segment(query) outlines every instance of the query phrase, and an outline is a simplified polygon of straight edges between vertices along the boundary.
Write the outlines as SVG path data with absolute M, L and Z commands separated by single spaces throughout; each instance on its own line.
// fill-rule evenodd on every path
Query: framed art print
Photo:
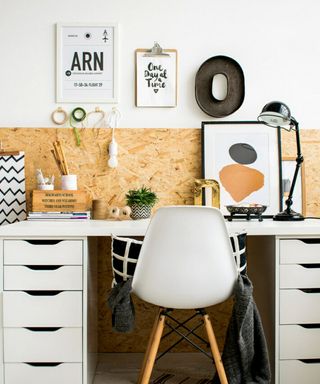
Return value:
M 56 77 L 56 101 L 67 103 L 118 103 L 118 25 L 114 23 L 102 23 L 100 24 L 57 24 L 56 65 L 57 70 Z
M 256 204 L 267 205 L 265 216 L 273 215 L 279 212 L 281 205 L 280 160 L 280 154 L 278 129 L 273 129 L 262 123 L 254 121 L 231 122 L 202 122 L 202 158 L 203 178 L 208 179 L 215 179 L 220 184 L 220 209 L 224 215 L 228 215 L 226 205 L 237 205 Z
M 136 55 L 136 107 L 176 107 L 177 103 L 177 51 L 173 49 L 169 49 L 163 50 L 163 55 L 153 55 L 147 54 L 148 50 L 144 49 L 137 49 L 135 53 Z

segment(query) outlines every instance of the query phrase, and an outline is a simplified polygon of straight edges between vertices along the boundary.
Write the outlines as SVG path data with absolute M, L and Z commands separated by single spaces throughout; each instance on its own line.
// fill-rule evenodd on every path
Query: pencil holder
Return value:
M 62 175 L 61 178 L 61 189 L 64 190 L 77 190 L 77 175 L 73 175 L 70 174 L 66 175 Z

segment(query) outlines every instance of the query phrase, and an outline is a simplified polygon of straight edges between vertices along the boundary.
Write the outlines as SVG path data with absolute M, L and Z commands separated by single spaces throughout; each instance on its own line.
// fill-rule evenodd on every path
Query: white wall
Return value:
M 92 0 L 0 0 L 0 127 L 53 127 L 49 114 L 58 106 L 55 102 L 55 22 L 118 22 L 120 26 L 120 101 L 118 106 L 123 116 L 120 127 L 199 127 L 202 120 L 213 120 L 199 109 L 194 97 L 194 82 L 195 74 L 201 63 L 210 57 L 221 54 L 229 56 L 238 61 L 244 72 L 246 84 L 246 93 L 244 103 L 238 111 L 228 117 L 229 120 L 254 120 L 264 104 L 274 99 L 287 102 L 302 128 L 320 128 L 318 115 L 320 98 L 320 45 L 318 41 L 320 34 L 320 1 L 314 0 Z M 165 48 L 177 48 L 179 57 L 178 107 L 173 109 L 139 108 L 134 107 L 134 52 L 136 48 L 150 48 L 156 40 Z M 74 104 L 61 104 L 69 112 Z M 93 109 L 95 104 L 84 105 L 88 111 Z M 109 112 L 111 105 L 104 103 L 103 108 Z

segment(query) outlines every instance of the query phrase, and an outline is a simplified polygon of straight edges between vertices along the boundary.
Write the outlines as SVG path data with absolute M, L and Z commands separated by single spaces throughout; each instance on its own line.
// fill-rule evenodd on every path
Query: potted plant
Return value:
M 139 189 L 133 190 L 129 190 L 126 195 L 127 205 L 129 205 L 132 211 L 131 214 L 132 219 L 136 220 L 137 219 L 143 219 L 151 217 L 151 209 L 155 204 L 158 200 L 157 195 L 149 188 L 144 186 Z

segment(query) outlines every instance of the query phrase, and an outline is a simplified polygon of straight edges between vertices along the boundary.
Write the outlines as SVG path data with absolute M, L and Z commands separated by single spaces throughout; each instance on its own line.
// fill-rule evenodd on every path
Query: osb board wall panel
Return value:
M 199 129 L 117 129 L 116 136 L 119 147 L 119 166 L 115 170 L 107 167 L 107 147 L 112 134 L 109 129 L 91 130 L 81 130 L 82 145 L 76 148 L 72 129 L 0 128 L 0 139 L 7 150 L 17 149 L 26 151 L 26 187 L 28 192 L 36 187 L 35 170 L 40 167 L 46 175 L 56 174 L 56 189 L 60 186 L 58 171 L 50 152 L 53 141 L 59 139 L 64 147 L 71 172 L 78 175 L 79 188 L 87 190 L 92 198 L 104 198 L 110 205 L 125 204 L 125 194 L 128 189 L 138 187 L 145 183 L 158 193 L 160 200 L 157 206 L 173 204 L 193 204 L 193 179 L 201 176 L 201 149 Z M 111 282 L 110 239 L 98 239 L 99 254 L 99 279 L 98 283 L 99 295 L 99 352 L 117 351 L 122 352 L 143 350 L 150 332 L 155 314 L 155 308 L 136 299 L 136 328 L 132 334 L 118 334 L 112 332 L 110 312 L 106 305 L 106 298 Z M 320 215 L 320 208 L 318 200 L 320 189 L 320 163 L 318 155 L 320 151 L 320 130 L 302 130 L 301 134 L 302 138 L 302 148 L 305 160 L 307 215 Z M 220 349 L 224 341 L 226 327 L 231 313 L 232 300 L 210 309 Z M 284 132 L 283 137 L 283 156 L 295 156 L 295 134 Z M 183 346 L 179 350 L 189 350 L 189 347 Z M 30 207 L 30 200 L 28 195 L 28 204 Z
M 116 137 L 119 148 L 119 165 L 116 169 L 112 169 L 107 166 L 107 149 L 111 136 L 110 129 L 91 129 L 81 130 L 81 137 L 82 143 L 80 147 L 76 147 L 72 129 L 18 128 L 11 129 L 1 128 L 0 133 L 0 139 L 6 149 L 17 149 L 25 151 L 26 173 L 26 188 L 28 192 L 36 187 L 35 170 L 40 167 L 45 175 L 55 174 L 57 181 L 55 188 L 59 188 L 60 184 L 58 171 L 50 151 L 52 147 L 52 142 L 59 139 L 63 145 L 69 166 L 70 172 L 78 175 L 78 188 L 87 190 L 92 198 L 102 198 L 112 205 L 125 205 L 125 193 L 131 188 L 139 187 L 144 184 L 154 189 L 159 195 L 159 205 L 178 204 L 192 204 L 192 185 L 194 177 L 200 177 L 200 131 L 190 129 L 116 129 Z

